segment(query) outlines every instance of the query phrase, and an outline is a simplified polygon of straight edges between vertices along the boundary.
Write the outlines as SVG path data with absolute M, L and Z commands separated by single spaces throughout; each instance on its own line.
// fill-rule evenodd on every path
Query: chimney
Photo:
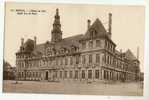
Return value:
M 91 21 L 89 18 L 87 21 L 87 29 L 91 28 L 90 27 Z
M 139 60 L 139 47 L 137 47 L 137 60 Z
M 25 45 L 24 44 L 24 38 L 21 38 L 21 46 Z
M 111 33 L 112 27 L 111 29 L 112 21 L 112 13 L 109 13 L 109 25 L 108 32 L 111 38 Z
M 34 47 L 36 47 L 36 44 L 37 40 L 36 36 L 34 36 Z

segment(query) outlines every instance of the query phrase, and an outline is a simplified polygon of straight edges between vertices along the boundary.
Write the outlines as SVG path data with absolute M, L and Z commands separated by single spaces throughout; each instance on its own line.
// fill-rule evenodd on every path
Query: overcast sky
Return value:
M 74 35 L 80 34 L 84 34 L 86 32 L 87 28 L 87 19 L 90 19 L 92 24 L 96 19 L 97 18 L 99 18 L 104 25 L 107 30 L 108 26 L 108 13 L 111 12 L 112 14 L 112 40 L 117 44 L 117 48 L 118 50 L 122 49 L 122 51 L 126 51 L 128 48 L 133 52 L 136 57 L 137 53 L 137 47 L 139 47 L 139 59 L 141 63 L 141 71 L 143 71 L 144 51 L 144 10 L 145 10 L 143 6 L 123 6 L 95 5 L 88 5 L 56 4 L 47 4 L 19 3 L 8 3 L 6 4 L 5 27 L 5 40 L 4 55 L 4 59 L 9 62 L 12 66 L 15 66 L 15 54 L 19 49 L 20 44 L 21 46 L 21 40 L 22 36 L 25 40 L 25 41 L 29 38 L 33 39 L 35 35 L 37 38 L 37 43 L 43 43 L 47 41 L 47 40 L 51 41 L 51 31 L 55 13 L 56 8 L 59 8 L 59 10 L 61 22 L 63 34 L 63 37 L 68 37 Z M 37 15 L 27 15 L 29 14 L 23 15 L 25 14 L 19 15 L 17 14 L 16 9 L 24 9 L 25 11 L 34 10 L 39 10 L 42 12 L 38 12 Z

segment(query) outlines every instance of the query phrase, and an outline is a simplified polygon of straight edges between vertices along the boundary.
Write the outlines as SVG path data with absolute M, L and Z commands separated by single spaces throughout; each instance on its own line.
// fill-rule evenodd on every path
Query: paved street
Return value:
M 4 81 L 3 87 L 3 91 L 6 92 L 10 92 L 19 93 L 17 92 L 26 93 L 44 93 L 61 94 L 74 94 L 91 95 L 113 95 L 134 96 L 142 96 L 143 94 L 143 86 L 139 83 L 116 83 L 112 84 L 96 83 L 86 84 L 88 83 L 70 82 L 47 82 L 29 81 L 19 81 L 19 83 L 17 84 L 15 84 L 15 81 Z

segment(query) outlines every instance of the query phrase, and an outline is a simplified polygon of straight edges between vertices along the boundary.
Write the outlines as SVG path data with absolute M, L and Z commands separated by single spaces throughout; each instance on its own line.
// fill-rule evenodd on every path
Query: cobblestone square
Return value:
M 18 93 L 40 93 L 57 94 L 73 94 L 90 95 L 104 95 L 121 96 L 143 96 L 143 87 L 141 83 L 111 83 L 107 84 L 103 83 L 92 83 L 68 82 L 48 82 L 30 81 L 19 81 L 18 84 L 15 84 L 15 81 L 4 81 L 3 86 L 3 92 Z

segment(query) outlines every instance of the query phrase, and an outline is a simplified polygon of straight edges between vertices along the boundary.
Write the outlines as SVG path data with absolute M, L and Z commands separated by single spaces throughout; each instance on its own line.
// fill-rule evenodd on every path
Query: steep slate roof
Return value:
M 79 47 L 79 43 L 80 45 L 79 41 L 82 39 L 89 38 L 90 36 L 90 32 L 88 32 L 92 29 L 96 30 L 97 34 L 97 37 L 102 37 L 100 36 L 108 37 L 108 32 L 107 34 L 106 30 L 103 25 L 101 21 L 97 18 L 95 21 L 90 27 L 87 31 L 85 35 L 81 34 L 65 38 L 64 38 L 59 42 L 54 43 L 54 46 L 56 50 L 58 50 L 62 48 L 64 48 L 68 50 L 70 50 L 72 46 Z M 38 43 L 32 52 L 34 55 L 40 55 L 44 54 L 45 46 L 47 43 L 50 45 L 53 45 L 53 43 L 48 41 L 48 42 L 45 43 L 39 44 Z M 25 46 L 27 43 L 27 45 L 29 44 L 33 45 L 34 41 L 30 39 L 26 42 Z
M 136 60 L 137 59 L 131 51 L 129 48 L 125 53 L 126 57 L 130 60 Z
M 44 43 L 42 44 L 37 44 L 33 51 L 32 52 L 33 55 L 38 56 L 42 56 L 42 55 L 44 52 Z
M 71 37 L 68 37 L 63 39 L 59 42 L 56 42 L 54 45 L 54 46 L 56 50 L 60 50 L 61 48 L 65 48 L 69 50 L 70 50 L 72 45 L 73 46 L 79 47 L 79 40 L 84 36 L 81 34 L 77 35 Z M 35 55 L 42 54 L 44 53 L 44 51 L 46 43 L 42 43 L 44 44 L 37 44 L 33 52 Z M 49 45 L 52 45 L 51 41 L 50 43 L 49 41 Z
M 32 52 L 34 49 L 34 40 L 30 39 L 26 39 L 28 40 L 22 45 L 24 46 L 20 46 L 24 48 L 23 52 Z M 19 49 L 17 53 L 21 52 Z
M 34 41 L 31 39 L 29 39 L 25 42 L 24 47 L 25 51 L 29 51 L 27 52 L 33 51 L 34 47 Z
M 84 38 L 89 38 L 90 36 L 90 30 L 92 29 L 96 30 L 97 34 L 97 37 L 108 37 L 108 35 L 105 28 L 100 20 L 97 18 L 95 21 L 90 27 L 87 31 Z
M 101 21 L 97 18 L 93 24 L 92 24 L 90 28 L 94 28 L 97 32 L 102 33 L 104 33 L 102 34 L 106 33 L 106 30 L 103 25 Z
M 44 52 L 44 47 L 45 43 L 41 43 L 43 44 L 37 44 L 33 52 L 35 53 L 39 53 L 37 52 L 42 53 Z
M 80 35 L 76 35 L 71 37 L 65 38 L 61 41 L 56 43 L 55 46 L 56 49 L 60 49 L 60 47 L 63 47 L 69 49 L 72 47 L 70 46 L 74 46 L 79 47 L 79 41 L 83 36 L 81 33 Z

